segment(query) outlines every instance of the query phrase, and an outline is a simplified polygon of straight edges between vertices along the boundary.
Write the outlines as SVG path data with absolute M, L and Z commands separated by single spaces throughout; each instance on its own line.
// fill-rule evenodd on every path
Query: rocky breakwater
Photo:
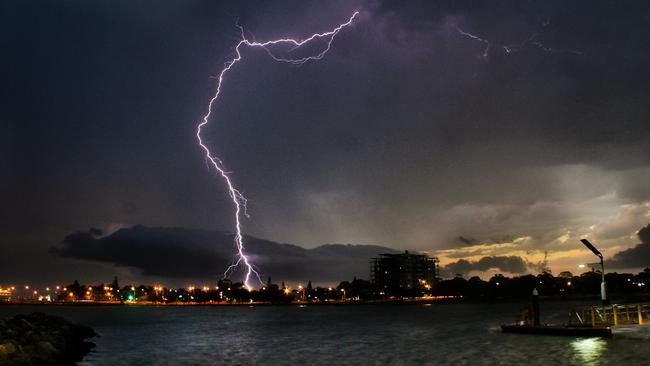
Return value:
M 13 317 L 0 320 L 0 365 L 73 365 L 84 357 L 95 345 L 85 340 L 97 336 L 91 328 L 68 321 L 60 317 L 48 315 L 41 313 L 34 313 L 27 315 L 17 315 Z

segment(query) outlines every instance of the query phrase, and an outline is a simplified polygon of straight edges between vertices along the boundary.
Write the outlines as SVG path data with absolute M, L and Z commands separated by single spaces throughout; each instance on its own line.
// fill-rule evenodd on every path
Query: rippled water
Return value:
M 231 306 L 201 307 L 75 306 L 0 306 L 0 316 L 37 311 L 59 315 L 91 326 L 102 336 L 95 339 L 96 349 L 83 360 L 82 365 L 333 365 L 635 365 L 650 364 L 650 327 L 619 330 L 613 339 L 559 337 L 501 334 L 497 325 L 514 321 L 513 316 L 523 305 L 511 304 L 454 304 L 426 306 L 414 305 L 403 306 L 385 305 L 341 306 L 263 306 L 249 307 Z M 542 305 L 542 320 L 548 322 L 563 322 L 573 304 L 549 303 Z

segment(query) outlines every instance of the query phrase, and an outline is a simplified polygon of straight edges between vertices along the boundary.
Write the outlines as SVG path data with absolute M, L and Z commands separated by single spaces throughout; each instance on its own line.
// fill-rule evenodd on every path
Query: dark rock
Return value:
M 70 322 L 60 317 L 52 316 L 40 313 L 35 313 L 27 315 L 19 315 L 2 320 L 3 325 L 0 329 L 0 365 L 73 365 L 84 357 L 95 345 L 91 342 L 84 341 L 97 335 L 91 328 Z

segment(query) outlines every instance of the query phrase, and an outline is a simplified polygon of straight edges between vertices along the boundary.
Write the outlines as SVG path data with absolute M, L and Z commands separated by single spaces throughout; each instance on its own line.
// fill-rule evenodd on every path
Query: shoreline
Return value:
M 385 306 L 389 305 L 396 306 L 428 305 L 441 304 L 477 304 L 500 303 L 513 303 L 528 302 L 529 298 L 474 299 L 448 297 L 443 298 L 394 299 L 378 300 L 356 300 L 317 302 L 298 301 L 288 302 L 171 302 L 167 303 L 159 302 L 138 302 L 98 301 L 52 302 L 30 301 L 18 301 L 0 302 L 0 306 L 58 306 L 83 307 L 87 306 L 106 307 L 124 306 L 129 307 L 191 307 L 234 306 L 238 307 L 247 306 L 341 306 L 357 306 L 380 305 Z M 599 302 L 599 297 L 595 296 L 563 297 L 540 297 L 540 301 L 549 302 L 592 301 L 596 303 Z M 642 301 L 642 298 L 628 299 L 621 298 L 621 303 Z

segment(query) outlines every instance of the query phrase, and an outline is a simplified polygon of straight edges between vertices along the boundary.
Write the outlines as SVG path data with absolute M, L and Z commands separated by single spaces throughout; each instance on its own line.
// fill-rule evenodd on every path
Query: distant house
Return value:
M 12 294 L 11 290 L 7 289 L 4 289 L 0 288 L 0 302 L 7 302 L 11 300 L 11 296 Z
M 380 255 L 370 261 L 371 271 L 371 278 L 376 290 L 387 295 L 393 295 L 412 296 L 428 292 L 435 286 L 438 272 L 438 258 L 429 256 L 424 254 L 415 254 L 405 251 L 404 253 L 394 254 L 385 253 Z

